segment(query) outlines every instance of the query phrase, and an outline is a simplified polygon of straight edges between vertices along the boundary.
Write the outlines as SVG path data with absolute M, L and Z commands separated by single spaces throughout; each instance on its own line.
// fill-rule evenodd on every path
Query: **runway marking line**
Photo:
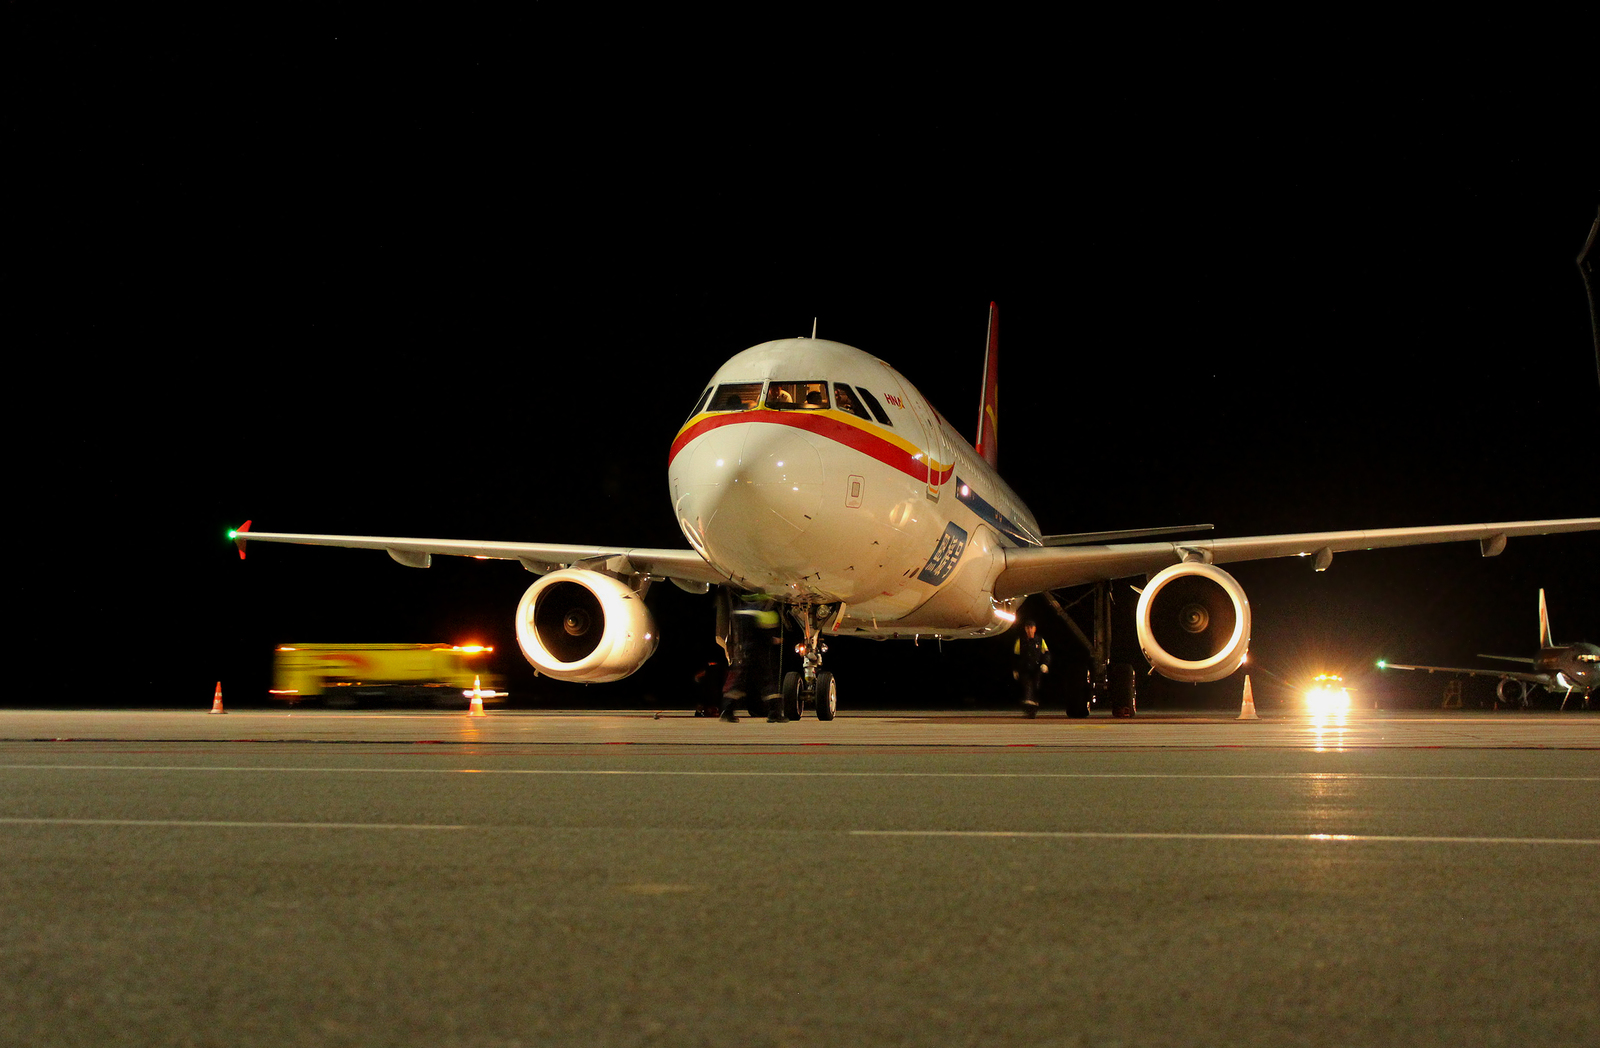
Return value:
M 465 825 L 424 824 L 392 824 L 203 820 L 94 819 L 84 818 L 42 818 L 0 817 L 0 825 L 105 826 L 150 827 L 257 828 L 281 829 L 346 829 L 400 831 L 429 830 L 463 830 L 473 828 Z
M 1498 844 L 1600 846 L 1600 839 L 1366 835 L 1362 834 L 1292 834 L 1068 831 L 868 830 L 846 830 L 853 837 L 1100 840 L 1221 841 L 1225 842 L 1262 841 L 1365 843 Z M 0 825 L 192 828 L 415 831 L 505 830 L 493 825 L 327 823 L 267 821 L 42 818 L 0 817 Z
M 1233 773 L 1085 772 L 983 772 L 853 771 L 725 769 L 652 769 L 450 768 L 428 767 L 404 768 L 348 768 L 293 766 L 156 765 L 0 764 L 0 771 L 81 771 L 283 773 L 362 774 L 476 774 L 544 776 L 579 776 L 891 778 L 980 779 L 1134 779 L 1386 781 L 1600 783 L 1600 776 L 1501 776 L 1374 774 L 1347 772 Z
M 1360 834 L 1278 834 L 1232 833 L 1050 831 L 879 830 L 850 830 L 850 836 L 877 837 L 947 837 L 970 838 L 1152 840 L 1197 841 L 1288 841 L 1311 842 L 1562 845 L 1600 845 L 1600 839 L 1566 838 L 1528 838 L 1370 835 Z

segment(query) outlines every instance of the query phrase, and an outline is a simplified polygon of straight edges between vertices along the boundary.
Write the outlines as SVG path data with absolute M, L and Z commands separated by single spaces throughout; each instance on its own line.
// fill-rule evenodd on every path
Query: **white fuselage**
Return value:
M 735 585 L 792 603 L 840 606 L 825 624 L 828 633 L 885 637 L 925 634 L 951 638 L 987 636 L 1012 624 L 1017 600 L 995 601 L 992 584 L 1004 565 L 1002 547 L 1039 544 L 1038 525 L 1024 504 L 967 442 L 891 366 L 851 346 L 818 339 L 787 339 L 760 344 L 733 357 L 718 370 L 671 446 L 668 480 L 675 514 L 687 541 Z

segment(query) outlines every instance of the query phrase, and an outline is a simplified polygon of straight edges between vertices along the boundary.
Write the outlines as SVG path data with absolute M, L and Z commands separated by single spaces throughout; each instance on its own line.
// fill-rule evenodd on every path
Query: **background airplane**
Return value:
M 1104 533 L 1048 535 L 998 471 L 999 311 L 990 303 L 975 444 L 967 442 L 907 379 L 889 364 L 849 345 L 815 338 L 777 339 L 737 353 L 712 375 L 671 445 L 667 463 L 672 512 L 691 549 L 261 532 L 244 525 L 230 533 L 244 557 L 247 541 L 381 549 L 403 566 L 427 569 L 436 554 L 514 560 L 541 577 L 519 600 L 515 615 L 517 643 L 538 672 L 563 680 L 596 683 L 627 678 L 655 653 L 661 633 L 643 599 L 652 581 L 666 580 L 697 594 L 716 586 L 771 596 L 786 608 L 799 630 L 803 668 L 784 677 L 784 698 L 791 718 L 810 705 L 821 719 L 833 719 L 837 694 L 832 672 L 822 670 L 825 636 L 949 640 L 988 637 L 1015 624 L 1020 599 L 1030 594 L 1144 574 L 1134 620 L 1140 648 L 1151 670 L 1176 681 L 1220 681 L 1245 662 L 1251 635 L 1251 610 L 1243 587 L 1218 564 L 1302 556 L 1323 572 L 1341 552 L 1475 539 L 1484 557 L 1499 556 L 1511 537 L 1600 530 L 1600 517 L 1142 542 L 1112 541 Z M 1110 669 L 1092 646 L 1091 692 L 1067 708 L 1079 717 L 1102 695 L 1126 713 L 1134 708 L 1132 671 Z M 1096 637 L 1110 631 L 1106 601 L 1096 601 Z M 1180 529 L 1164 527 L 1114 536 L 1140 539 Z
M 1600 645 L 1581 641 L 1560 646 L 1553 640 L 1544 589 L 1539 592 L 1539 653 L 1534 657 L 1483 654 L 1478 657 L 1529 664 L 1535 668 L 1529 672 L 1498 669 L 1415 665 L 1402 664 L 1381 660 L 1377 664 L 1380 669 L 1417 670 L 1499 678 L 1495 693 L 1501 702 L 1522 707 L 1527 707 L 1530 686 L 1542 687 L 1546 692 L 1562 695 L 1562 710 L 1574 693 L 1580 695 L 1585 709 L 1589 707 L 1591 697 L 1600 680 Z

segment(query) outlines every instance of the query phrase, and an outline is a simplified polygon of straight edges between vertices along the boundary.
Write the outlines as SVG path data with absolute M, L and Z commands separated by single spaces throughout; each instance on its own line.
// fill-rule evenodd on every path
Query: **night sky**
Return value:
M 1574 261 L 1600 205 L 1593 114 L 1559 72 L 1511 75 L 1492 61 L 1426 69 L 1370 55 L 1360 69 L 1301 61 L 1130 61 L 1117 47 L 1039 48 L 1027 26 L 1002 28 L 974 61 L 958 24 L 906 51 L 816 37 L 694 44 L 700 26 L 631 27 L 621 43 L 529 14 L 516 21 L 374 26 L 340 11 L 273 25 L 52 23 L 18 33 L 40 72 L 15 97 L 14 199 L 34 228 L 10 287 L 20 308 L 11 430 L 27 497 L 10 513 L 26 665 L 5 703 L 207 705 L 216 679 L 242 704 L 264 689 L 272 645 L 285 641 L 479 640 L 495 644 L 518 701 L 537 706 L 690 705 L 685 680 L 710 650 L 710 603 L 659 583 L 649 596 L 666 637 L 657 658 L 627 683 L 587 688 L 535 679 L 516 649 L 510 615 L 532 577 L 513 563 L 438 560 L 428 572 L 404 569 L 379 552 L 257 545 L 241 564 L 224 532 L 248 518 L 261 530 L 683 546 L 666 501 L 666 449 L 696 395 L 722 360 L 753 343 L 817 331 L 891 361 L 969 436 L 976 418 L 986 307 L 1001 305 L 1000 468 L 1050 533 L 1208 521 L 1217 536 L 1600 515 L 1595 426 L 1600 395 L 1587 301 Z M 1521 539 L 1490 561 L 1469 544 L 1339 555 L 1323 575 L 1301 560 L 1229 566 L 1252 599 L 1256 691 L 1329 669 L 1365 685 L 1438 692 L 1439 679 L 1368 680 L 1374 658 L 1459 664 L 1481 651 L 1532 654 L 1539 587 L 1546 588 L 1558 640 L 1600 640 L 1600 535 Z M 911 645 L 835 642 L 842 703 L 987 701 L 1010 641 Z M 1197 688 L 1140 676 L 1144 705 L 1237 701 L 1239 678 Z M 1119 656 L 1133 659 L 1130 589 L 1118 584 Z M 1040 619 L 1070 673 L 1080 660 L 1064 629 Z

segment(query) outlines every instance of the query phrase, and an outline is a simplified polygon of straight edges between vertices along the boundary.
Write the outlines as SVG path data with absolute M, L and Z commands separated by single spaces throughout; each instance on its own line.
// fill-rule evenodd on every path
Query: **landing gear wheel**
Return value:
M 1066 703 L 1066 713 L 1069 718 L 1078 719 L 1087 718 L 1090 714 L 1090 710 L 1093 699 L 1093 680 L 1090 676 L 1079 690 L 1068 687 L 1068 695 Z
M 1120 718 L 1132 718 L 1136 712 L 1136 684 L 1134 668 L 1128 664 L 1114 664 L 1110 667 L 1109 682 L 1111 703 L 1113 716 Z
M 830 721 L 834 718 L 836 710 L 836 688 L 832 672 L 822 671 L 817 674 L 815 685 L 815 706 L 817 719 L 824 721 Z
M 799 720 L 801 716 L 802 701 L 801 696 L 801 674 L 796 671 L 789 671 L 784 675 L 782 687 L 782 706 L 786 717 L 790 720 Z

